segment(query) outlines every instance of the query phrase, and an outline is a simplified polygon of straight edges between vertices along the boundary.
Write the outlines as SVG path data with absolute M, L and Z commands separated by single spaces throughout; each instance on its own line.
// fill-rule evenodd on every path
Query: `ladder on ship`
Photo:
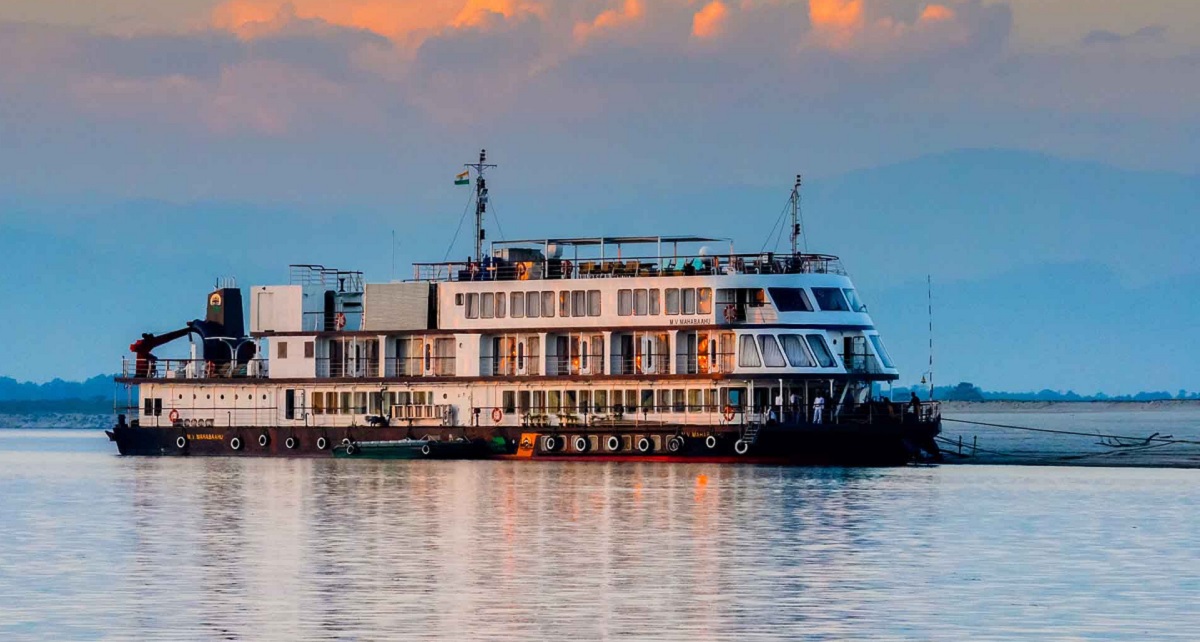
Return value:
M 742 440 L 746 442 L 747 444 L 752 445 L 756 442 L 757 436 L 761 427 L 761 424 L 757 422 L 753 422 L 748 425 L 743 433 Z

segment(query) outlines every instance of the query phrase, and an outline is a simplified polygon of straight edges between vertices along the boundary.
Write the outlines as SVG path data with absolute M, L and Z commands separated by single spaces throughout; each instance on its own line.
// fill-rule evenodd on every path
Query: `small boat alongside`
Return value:
M 475 459 L 487 456 L 490 452 L 486 444 L 462 439 L 458 440 L 442 441 L 419 439 L 402 439 L 396 440 L 346 442 L 333 448 L 332 453 L 335 458 L 396 459 Z

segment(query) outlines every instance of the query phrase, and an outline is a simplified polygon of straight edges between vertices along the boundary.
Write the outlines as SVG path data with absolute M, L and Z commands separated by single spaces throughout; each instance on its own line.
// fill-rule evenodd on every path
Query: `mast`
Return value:
M 486 169 L 495 167 L 498 165 L 486 163 L 486 149 L 481 149 L 479 157 L 479 162 L 474 164 L 465 164 L 465 167 L 472 168 L 476 171 L 477 176 L 476 183 L 476 203 L 474 251 L 473 260 L 482 261 L 482 246 L 485 236 L 483 225 L 483 218 L 487 208 L 488 194 L 484 173 Z
M 801 233 L 801 228 L 799 221 L 800 190 L 802 182 L 802 177 L 798 173 L 791 196 L 791 232 L 790 236 L 792 256 L 796 256 L 798 251 L 798 243 Z

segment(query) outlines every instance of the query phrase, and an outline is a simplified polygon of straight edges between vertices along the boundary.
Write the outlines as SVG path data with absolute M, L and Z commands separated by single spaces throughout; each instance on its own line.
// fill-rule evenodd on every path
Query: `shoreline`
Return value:
M 987 400 L 983 401 L 941 401 L 943 414 L 956 413 L 967 413 L 971 414 L 1037 412 L 1044 413 L 1074 413 L 1109 412 L 1200 411 L 1200 400 L 1113 401 L 1109 400 L 1095 401 L 1022 401 Z

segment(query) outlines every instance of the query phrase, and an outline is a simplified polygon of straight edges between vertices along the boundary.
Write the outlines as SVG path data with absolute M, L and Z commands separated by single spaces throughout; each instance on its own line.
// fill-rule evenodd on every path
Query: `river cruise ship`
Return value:
M 799 178 L 791 194 L 791 251 L 742 253 L 729 239 L 700 236 L 607 236 L 483 241 L 488 195 L 485 155 L 475 165 L 475 253 L 465 261 L 414 264 L 410 280 L 370 283 L 359 271 L 293 264 L 287 283 L 243 288 L 225 280 L 206 296 L 205 316 L 167 334 L 142 334 L 123 363 L 117 421 L 109 435 L 124 455 L 439 457 L 529 460 L 674 461 L 892 465 L 938 457 L 939 410 L 936 402 L 907 399 L 897 404 L 876 395 L 900 376 L 870 315 L 836 256 L 798 251 Z M 158 358 L 153 350 L 187 337 L 188 358 Z

